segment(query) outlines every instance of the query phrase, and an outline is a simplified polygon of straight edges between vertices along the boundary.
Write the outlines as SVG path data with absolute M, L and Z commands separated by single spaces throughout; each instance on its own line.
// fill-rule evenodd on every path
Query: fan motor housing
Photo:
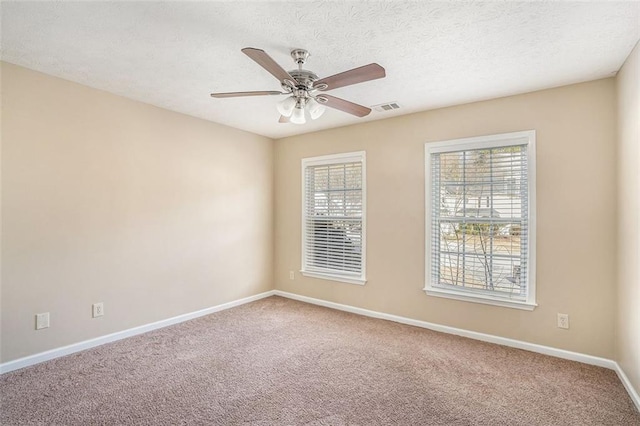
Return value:
M 311 88 L 313 84 L 319 78 L 316 74 L 311 71 L 302 69 L 297 69 L 295 70 L 288 71 L 291 76 L 295 79 L 296 86 L 300 89 L 307 89 Z M 283 84 L 283 87 L 286 88 L 286 84 Z

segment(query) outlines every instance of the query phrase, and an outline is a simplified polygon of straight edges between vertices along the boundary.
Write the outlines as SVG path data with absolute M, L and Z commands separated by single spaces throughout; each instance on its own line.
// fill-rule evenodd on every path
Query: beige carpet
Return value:
M 183 425 L 581 425 L 640 425 L 640 417 L 614 371 L 394 323 L 354 315 L 276 297 L 260 301 L 0 376 L 1 425 Z

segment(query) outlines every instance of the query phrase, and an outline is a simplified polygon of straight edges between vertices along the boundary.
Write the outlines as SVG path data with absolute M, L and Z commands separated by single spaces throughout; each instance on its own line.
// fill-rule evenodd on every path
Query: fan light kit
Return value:
M 281 67 L 264 51 L 256 48 L 245 48 L 241 51 L 248 56 L 279 80 L 281 87 L 283 91 L 264 91 L 212 93 L 211 97 L 218 98 L 275 95 L 288 95 L 288 97 L 278 103 L 276 107 L 281 116 L 278 122 L 285 123 L 305 124 L 307 115 L 313 120 L 319 118 L 324 112 L 327 107 L 337 109 L 359 117 L 364 117 L 370 113 L 372 109 L 342 99 L 319 92 L 324 92 L 342 87 L 385 77 L 385 72 L 384 68 L 374 63 L 320 79 L 314 72 L 302 68 L 310 54 L 305 49 L 295 49 L 291 51 L 291 56 L 299 68 L 287 72 Z

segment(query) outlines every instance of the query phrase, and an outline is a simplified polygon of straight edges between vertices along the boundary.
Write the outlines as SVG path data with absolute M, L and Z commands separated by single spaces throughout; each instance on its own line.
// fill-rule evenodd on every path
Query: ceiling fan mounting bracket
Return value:
M 304 64 L 310 55 L 308 51 L 304 49 L 293 49 L 291 52 L 291 56 L 296 64 L 300 67 Z

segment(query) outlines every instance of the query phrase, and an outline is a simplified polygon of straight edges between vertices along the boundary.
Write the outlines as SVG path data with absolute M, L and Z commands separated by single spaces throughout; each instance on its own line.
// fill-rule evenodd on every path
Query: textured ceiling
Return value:
M 281 137 L 439 107 L 526 92 L 615 75 L 640 36 L 640 2 L 471 2 L 350 1 L 226 2 L 2 2 L 1 9 L 2 60 L 157 106 L 272 137 Z M 244 47 L 262 48 L 287 70 L 295 68 L 289 54 L 290 48 L 303 47 L 312 53 L 305 67 L 323 77 L 375 61 L 387 69 L 387 78 L 335 90 L 329 93 L 368 106 L 396 100 L 402 108 L 392 112 L 374 112 L 362 119 L 331 109 L 318 120 L 304 125 L 279 124 L 275 105 L 279 97 L 211 99 L 209 92 L 264 90 L 279 90 L 278 81 L 239 51 Z

